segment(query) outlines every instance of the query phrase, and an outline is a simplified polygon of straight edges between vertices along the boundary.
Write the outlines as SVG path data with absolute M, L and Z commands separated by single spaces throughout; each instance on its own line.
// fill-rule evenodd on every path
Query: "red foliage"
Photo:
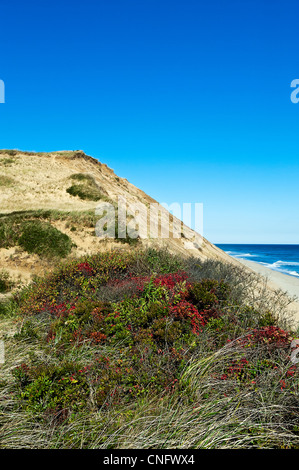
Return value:
M 77 269 L 78 267 L 78 270 L 85 274 L 90 275 L 88 276 L 93 276 L 95 274 L 94 270 L 87 261 L 82 263 L 78 264 Z
M 100 323 L 103 318 L 103 313 L 101 307 L 96 307 L 91 313 L 92 316 L 95 322 Z
M 91 332 L 88 336 L 94 343 L 98 344 L 105 340 L 107 337 L 106 335 L 100 332 Z
M 175 305 L 170 307 L 170 314 L 177 318 L 184 319 L 188 319 L 191 321 L 192 329 L 192 333 L 198 334 L 201 330 L 200 328 L 204 326 L 205 322 L 203 317 L 198 311 L 195 306 L 188 302 L 184 300 Z
M 79 328 L 78 330 L 74 331 L 73 335 L 72 336 L 72 340 L 71 338 L 70 342 L 76 342 L 80 343 L 84 342 L 84 336 L 81 329 Z
M 155 285 L 160 285 L 165 286 L 169 289 L 174 289 L 175 285 L 184 281 L 187 281 L 188 277 L 187 273 L 182 271 L 183 272 L 178 272 L 174 273 L 161 275 L 156 277 L 153 281 Z
M 134 276 L 130 273 L 127 278 L 123 279 L 114 279 L 109 281 L 107 285 L 114 286 L 123 287 L 128 286 L 133 284 L 137 291 L 143 292 L 145 285 L 149 283 L 153 279 L 149 276 Z M 187 273 L 183 271 L 179 271 L 177 272 L 168 274 L 164 274 L 156 277 L 153 280 L 153 284 L 156 286 L 164 286 L 171 290 L 180 282 L 187 281 L 188 277 Z M 186 287 L 188 287 L 192 284 L 188 283 L 187 282 Z
M 238 343 L 244 346 L 259 344 L 265 344 L 269 346 L 280 347 L 284 347 L 289 346 L 292 338 L 289 333 L 276 326 L 264 326 L 266 327 L 256 328 L 252 332 L 248 333 L 245 337 L 238 340 Z
M 204 323 L 204 325 L 206 325 L 210 319 L 215 318 L 219 318 L 219 313 L 217 309 L 213 307 L 212 308 L 206 309 L 201 311 L 200 313 L 203 319 Z
M 58 318 L 62 317 L 66 317 L 71 311 L 75 309 L 75 305 L 73 305 L 67 304 L 63 302 L 63 303 L 55 305 L 47 305 L 40 310 L 43 311 L 47 311 L 52 315 L 57 317 Z

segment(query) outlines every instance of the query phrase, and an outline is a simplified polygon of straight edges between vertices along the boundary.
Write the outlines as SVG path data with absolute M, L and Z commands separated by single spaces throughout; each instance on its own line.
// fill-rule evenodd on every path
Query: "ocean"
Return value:
M 299 277 L 299 245 L 268 245 L 264 244 L 260 245 L 256 244 L 217 244 L 218 247 L 233 257 L 253 261 L 273 270 L 292 276 Z

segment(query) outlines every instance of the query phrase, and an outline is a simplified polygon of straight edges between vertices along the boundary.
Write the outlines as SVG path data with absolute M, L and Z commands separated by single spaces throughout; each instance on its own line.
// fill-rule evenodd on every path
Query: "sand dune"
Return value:
M 117 206 L 119 197 L 125 198 L 128 207 L 141 202 L 147 210 L 146 214 L 138 214 L 138 225 L 149 233 L 149 213 L 148 209 L 151 203 L 158 204 L 155 200 L 125 179 L 118 176 L 106 165 L 80 151 L 65 151 L 46 153 L 23 152 L 16 150 L 0 150 L 0 213 L 4 215 L 19 211 L 54 210 L 60 212 L 72 212 L 78 214 L 87 211 L 94 213 L 99 202 L 78 197 L 66 192 L 72 183 L 71 176 L 80 174 L 91 177 L 104 194 L 113 203 Z M 184 226 L 184 237 L 175 238 L 172 232 L 175 219 L 163 206 L 159 205 L 159 209 L 169 223 L 169 238 L 162 237 L 161 232 L 157 238 L 149 236 L 145 239 L 140 239 L 140 245 L 166 248 L 172 253 L 187 257 L 192 256 L 198 257 L 202 260 L 209 259 L 219 259 L 226 262 L 238 262 L 189 227 Z M 0 248 L 0 268 L 4 268 L 9 274 L 14 279 L 20 275 L 23 282 L 27 282 L 33 275 L 43 275 L 44 271 L 52 269 L 52 265 L 36 256 L 29 255 L 18 246 Z M 52 225 L 71 239 L 74 244 L 70 256 L 82 256 L 121 245 L 112 239 L 110 244 L 94 236 L 94 227 L 81 225 L 75 227 L 77 231 L 72 231 L 72 225 L 77 224 L 73 221 L 63 220 L 50 220 Z M 1 178 L 9 183 L 1 185 Z M 158 224 L 162 225 L 161 216 Z

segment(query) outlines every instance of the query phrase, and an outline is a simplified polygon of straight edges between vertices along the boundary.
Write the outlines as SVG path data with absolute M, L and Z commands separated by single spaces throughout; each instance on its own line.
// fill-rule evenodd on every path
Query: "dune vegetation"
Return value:
M 101 189 L 97 184 L 94 179 L 94 178 L 87 174 L 78 173 L 70 176 L 71 181 L 72 180 L 73 184 L 66 190 L 69 194 L 73 196 L 77 196 L 83 200 L 87 199 L 88 200 L 97 201 L 101 199 L 108 200 L 108 199 Z
M 148 449 L 187 448 L 191 449 L 240 448 L 269 448 L 282 449 L 299 447 L 298 367 L 291 359 L 291 343 L 296 333 L 285 311 L 288 301 L 281 292 L 269 291 L 254 274 L 237 266 L 214 260 L 201 261 L 196 258 L 182 259 L 163 250 L 142 249 L 137 246 L 126 250 L 114 250 L 60 262 L 55 270 L 43 277 L 35 278 L 30 285 L 17 291 L 0 304 L 0 325 L 5 346 L 5 361 L 1 366 L 0 395 L 0 448 L 89 448 L 112 449 L 119 448 Z

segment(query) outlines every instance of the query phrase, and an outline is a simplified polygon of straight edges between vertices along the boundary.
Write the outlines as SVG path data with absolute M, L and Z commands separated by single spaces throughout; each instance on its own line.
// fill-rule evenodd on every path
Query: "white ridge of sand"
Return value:
M 291 298 L 295 298 L 295 300 L 290 304 L 289 309 L 293 311 L 294 317 L 295 322 L 299 325 L 299 278 L 276 271 L 266 267 L 258 263 L 238 258 L 238 260 L 244 265 L 259 274 L 267 278 L 268 286 L 274 289 L 280 289 L 284 292 Z

